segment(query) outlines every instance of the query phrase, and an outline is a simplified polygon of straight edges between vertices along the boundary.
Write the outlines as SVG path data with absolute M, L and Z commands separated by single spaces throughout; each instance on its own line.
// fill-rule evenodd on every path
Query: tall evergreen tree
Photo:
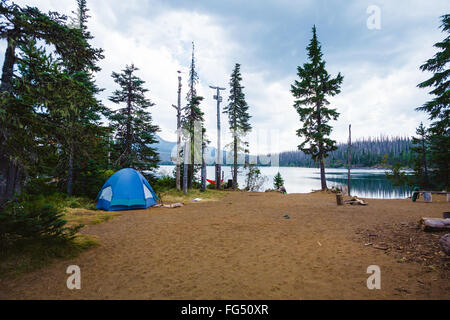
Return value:
M 411 148 L 415 155 L 415 163 L 414 168 L 416 176 L 420 179 L 421 185 L 426 188 L 429 186 L 428 167 L 427 161 L 428 149 L 428 134 L 427 130 L 421 122 L 419 126 L 416 130 L 417 137 L 412 137 L 412 142 L 413 146 Z
M 76 59 L 72 59 L 65 61 L 66 71 L 73 79 L 83 84 L 88 90 L 84 97 L 78 96 L 78 102 L 69 112 L 64 125 L 65 132 L 64 136 L 66 141 L 64 145 L 66 163 L 65 167 L 67 172 L 66 192 L 71 196 L 74 182 L 74 167 L 77 166 L 81 170 L 86 169 L 80 162 L 77 156 L 86 155 L 88 159 L 92 156 L 98 155 L 98 149 L 92 148 L 86 148 L 85 140 L 92 140 L 92 137 L 105 136 L 107 129 L 100 124 L 101 115 L 107 116 L 108 111 L 99 100 L 95 99 L 95 95 L 102 91 L 96 86 L 93 73 L 101 70 L 95 63 L 103 58 L 102 49 L 93 49 L 96 54 L 91 60 Z M 80 31 L 83 37 L 87 42 L 93 38 L 87 28 L 88 13 L 87 0 L 77 0 L 77 8 L 72 26 Z M 106 153 L 102 152 L 103 156 Z M 71 103 L 76 102 L 72 100 Z
M 75 155 L 73 163 L 74 183 L 78 194 L 93 196 L 98 190 L 93 190 L 94 184 L 99 182 L 100 177 L 107 164 L 105 162 L 107 154 L 105 142 L 107 130 L 99 124 L 99 115 L 94 113 L 90 114 L 84 110 L 79 110 L 77 105 L 88 107 L 97 103 L 86 83 L 77 80 L 65 72 L 64 63 L 59 59 L 55 59 L 50 55 L 46 54 L 45 49 L 36 47 L 36 41 L 31 41 L 27 46 L 22 45 L 18 67 L 20 78 L 13 82 L 14 91 L 17 96 L 16 101 L 16 106 L 25 111 L 31 108 L 29 120 L 26 125 L 27 131 L 21 134 L 20 130 L 16 130 L 14 136 L 10 141 L 18 146 L 23 144 L 27 145 L 26 168 L 32 179 L 48 177 L 47 182 L 55 177 L 60 187 L 65 189 L 68 185 L 66 180 L 68 167 L 67 154 L 70 146 L 74 147 Z M 88 113 L 89 117 L 82 116 L 76 123 L 73 115 L 81 116 Z M 90 190 L 87 185 L 93 186 Z
M 233 151 L 233 190 L 237 189 L 238 158 L 239 151 L 243 151 L 247 154 L 248 145 L 243 138 L 251 129 L 249 121 L 251 117 L 248 112 L 248 106 L 245 100 L 245 95 L 243 91 L 243 86 L 241 85 L 242 77 L 240 70 L 240 64 L 236 63 L 230 79 L 230 95 L 228 99 L 229 103 L 226 107 L 225 105 L 223 112 L 228 114 L 230 129 L 233 135 L 232 149 Z
M 190 135 L 190 160 L 188 163 L 188 171 L 187 175 L 188 181 L 188 189 L 192 189 L 193 185 L 194 175 L 199 166 L 194 164 L 196 158 L 200 159 L 200 156 L 196 152 L 201 152 L 201 150 L 196 150 L 195 139 L 195 134 L 199 134 L 202 135 L 202 132 L 195 132 L 195 123 L 197 122 L 203 123 L 204 119 L 204 114 L 200 108 L 200 103 L 204 98 L 198 95 L 197 94 L 196 86 L 198 82 L 198 75 L 196 70 L 195 57 L 194 53 L 195 49 L 194 43 L 192 43 L 192 55 L 188 83 L 189 89 L 187 93 L 187 106 L 184 108 L 185 112 L 183 116 L 183 126 Z
M 156 134 L 159 130 L 159 126 L 152 124 L 151 114 L 146 110 L 155 104 L 144 96 L 149 91 L 143 86 L 145 82 L 135 75 L 135 72 L 140 70 L 133 65 L 128 66 L 120 73 L 113 72 L 112 76 L 114 80 L 120 87 L 109 99 L 116 104 L 124 104 L 124 107 L 118 109 L 112 112 L 110 118 L 111 124 L 116 130 L 115 158 L 116 164 L 122 168 L 129 167 L 141 170 L 145 170 L 152 171 L 158 167 L 159 156 L 155 149 L 151 145 L 157 143 Z
M 441 27 L 447 34 L 446 38 L 442 41 L 435 44 L 434 47 L 440 50 L 431 58 L 419 68 L 423 71 L 428 71 L 433 73 L 432 77 L 418 85 L 419 88 L 423 88 L 430 87 L 434 89 L 429 93 L 434 96 L 436 97 L 426 103 L 422 106 L 415 109 L 429 113 L 430 120 L 436 121 L 432 124 L 431 129 L 433 131 L 442 133 L 448 131 L 450 119 L 450 90 L 449 92 L 450 83 L 448 79 L 450 75 L 449 63 L 450 61 L 450 13 L 441 17 L 442 21 Z
M 10 197 L 14 191 L 20 191 L 26 175 L 27 165 L 30 159 L 30 150 L 35 150 L 38 138 L 33 141 L 29 141 L 31 145 L 10 143 L 18 136 L 27 134 L 33 137 L 39 133 L 29 130 L 32 128 L 37 129 L 38 126 L 34 126 L 34 121 L 40 121 L 36 114 L 36 101 L 32 101 L 30 94 L 25 100 L 20 96 L 20 92 L 14 92 L 19 88 L 23 89 L 25 85 L 32 90 L 35 83 L 23 83 L 23 86 L 15 86 L 16 80 L 20 79 L 21 75 L 17 73 L 18 56 L 24 47 L 28 47 L 29 39 L 42 40 L 47 44 L 51 44 L 55 55 L 65 62 L 76 60 L 84 64 L 97 60 L 98 51 L 90 47 L 80 30 L 69 28 L 66 24 L 67 18 L 54 12 L 46 14 L 33 7 L 22 7 L 5 0 L 0 0 L 0 15 L 2 19 L 0 23 L 0 38 L 8 41 L 2 70 L 0 90 L 0 143 L 0 203 L 6 198 Z M 44 107 L 48 107 L 48 101 L 53 100 L 50 95 L 42 95 L 49 100 L 44 102 Z M 36 59 L 35 62 L 47 63 L 46 59 Z M 17 104 L 22 105 L 22 108 L 18 108 Z
M 326 96 L 333 96 L 340 93 L 340 86 L 343 80 L 343 76 L 339 73 L 335 78 L 331 78 L 325 68 L 325 62 L 322 58 L 321 46 L 317 38 L 315 25 L 312 30 L 313 36 L 307 48 L 309 62 L 297 68 L 300 81 L 295 79 L 295 83 L 291 86 L 291 91 L 295 99 L 294 105 L 303 123 L 303 127 L 297 130 L 297 135 L 305 140 L 297 147 L 307 154 L 310 154 L 315 162 L 319 162 L 321 179 L 321 184 L 322 190 L 327 189 L 325 174 L 325 166 L 324 159 L 328 156 L 330 152 L 337 149 L 335 141 L 329 138 L 332 128 L 328 123 L 331 119 L 336 120 L 340 114 L 334 109 L 328 108 L 329 102 Z
M 428 71 L 434 73 L 431 78 L 419 84 L 418 87 L 423 88 L 430 87 L 434 89 L 429 93 L 435 97 L 420 107 L 415 110 L 428 112 L 430 120 L 434 121 L 430 127 L 430 156 L 433 167 L 437 169 L 433 175 L 438 185 L 446 187 L 450 186 L 449 180 L 450 174 L 450 168 L 449 164 L 450 154 L 450 133 L 449 129 L 450 121 L 450 83 L 449 79 L 450 73 L 449 65 L 450 59 L 450 14 L 446 14 L 441 17 L 442 20 L 441 29 L 448 34 L 444 40 L 435 44 L 434 47 L 439 50 L 433 57 L 419 68 L 423 71 Z

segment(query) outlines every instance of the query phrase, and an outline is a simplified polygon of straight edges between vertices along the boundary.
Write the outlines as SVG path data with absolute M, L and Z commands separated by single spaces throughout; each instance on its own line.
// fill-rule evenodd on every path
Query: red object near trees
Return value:
M 206 179 L 206 181 L 213 185 L 215 185 L 215 180 Z M 223 180 L 221 180 L 221 183 L 223 183 Z

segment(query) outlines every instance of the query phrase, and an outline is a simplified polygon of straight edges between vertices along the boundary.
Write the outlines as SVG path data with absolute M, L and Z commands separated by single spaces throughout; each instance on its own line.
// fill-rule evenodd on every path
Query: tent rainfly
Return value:
M 102 210 L 113 211 L 139 209 L 144 209 L 155 205 L 159 199 L 149 183 L 142 174 L 135 170 L 130 168 L 126 168 L 118 171 L 110 177 L 101 189 L 97 196 L 97 208 Z

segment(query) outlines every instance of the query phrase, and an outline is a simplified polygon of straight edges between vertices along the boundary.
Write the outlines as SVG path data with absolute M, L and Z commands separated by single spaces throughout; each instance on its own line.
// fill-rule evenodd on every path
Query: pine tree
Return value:
M 10 142 L 21 136 L 28 135 L 32 137 L 39 135 L 39 132 L 33 132 L 31 128 L 41 131 L 38 127 L 40 118 L 36 114 L 40 107 L 47 108 L 50 101 L 54 98 L 44 92 L 45 88 L 40 88 L 41 92 L 40 97 L 29 94 L 22 96 L 27 91 L 15 92 L 26 87 L 32 91 L 35 84 L 23 82 L 21 86 L 15 85 L 22 75 L 16 73 L 19 53 L 27 46 L 30 40 L 42 40 L 47 45 L 53 45 L 52 50 L 57 57 L 64 63 L 77 61 L 81 64 L 87 64 L 98 59 L 99 51 L 90 47 L 80 30 L 69 28 L 66 24 L 67 18 L 55 12 L 43 13 L 38 8 L 28 7 L 22 7 L 5 0 L 0 0 L 0 14 L 2 18 L 0 25 L 0 38 L 5 39 L 7 43 L 1 77 L 0 98 L 0 178 L 5 188 L 0 187 L 0 203 L 6 198 L 10 197 L 14 191 L 20 191 L 26 176 L 27 167 L 35 161 L 37 154 L 32 154 L 29 150 L 36 150 L 38 138 L 33 141 L 27 140 L 29 144 L 21 143 L 17 144 Z M 46 64 L 48 60 L 38 58 L 35 62 Z M 69 97 L 60 96 L 60 100 L 68 101 Z M 51 72 L 61 72 L 53 68 Z M 47 89 L 54 92 L 53 88 L 48 87 Z M 32 101 L 33 97 L 39 101 Z M 41 101 L 44 97 L 48 101 Z M 34 66 L 38 69 L 42 66 Z M 17 105 L 23 106 L 19 109 Z
M 427 158 L 428 152 L 428 134 L 427 130 L 421 122 L 419 126 L 416 130 L 417 138 L 412 136 L 412 142 L 413 146 L 411 148 L 415 155 L 415 164 L 414 168 L 416 176 L 420 179 L 421 185 L 426 188 L 429 186 L 428 167 L 427 162 L 428 162 Z
M 431 130 L 442 133 L 448 132 L 450 117 L 450 99 L 449 82 L 450 70 L 448 66 L 450 59 L 450 13 L 441 17 L 442 19 L 442 23 L 441 27 L 443 31 L 448 33 L 447 37 L 441 42 L 436 43 L 434 47 L 440 50 L 430 59 L 419 68 L 423 71 L 428 71 L 433 73 L 433 76 L 429 79 L 419 84 L 418 87 L 421 88 L 431 87 L 434 89 L 429 93 L 436 97 L 430 101 L 426 102 L 423 106 L 416 108 L 416 110 L 428 112 L 430 116 L 430 120 L 435 120 L 431 127 Z
M 273 180 L 274 188 L 278 190 L 280 187 L 284 185 L 284 181 L 279 171 L 274 177 L 274 182 Z
M 84 97 L 78 96 L 78 102 L 70 111 L 65 122 L 65 132 L 66 142 L 65 147 L 67 175 L 66 191 L 71 196 L 74 182 L 74 167 L 77 166 L 82 170 L 84 166 L 79 163 L 77 155 L 86 155 L 88 159 L 99 154 L 97 149 L 91 148 L 86 148 L 85 140 L 91 140 L 92 144 L 92 137 L 104 136 L 108 129 L 100 125 L 100 115 L 108 116 L 108 111 L 99 100 L 95 100 L 95 96 L 102 91 L 95 83 L 93 73 L 101 70 L 95 63 L 103 58 L 102 49 L 91 49 L 96 53 L 93 59 L 88 60 L 78 59 L 70 59 L 65 61 L 66 71 L 73 79 L 83 84 L 88 90 Z M 87 28 L 88 13 L 87 0 L 77 0 L 78 9 L 75 15 L 73 27 L 79 30 L 87 42 L 93 38 Z M 74 103 L 74 100 L 69 103 Z
M 202 132 L 195 132 L 195 126 L 196 122 L 204 123 L 204 115 L 200 108 L 200 103 L 204 98 L 197 95 L 196 86 L 198 82 L 198 75 L 196 69 L 194 50 L 195 50 L 194 43 L 192 43 L 192 54 L 191 61 L 188 84 L 190 86 L 186 96 L 188 102 L 187 106 L 184 108 L 185 112 L 182 120 L 183 126 L 190 135 L 190 160 L 188 166 L 187 183 L 188 181 L 188 189 L 192 189 L 195 172 L 199 166 L 194 164 L 196 158 L 196 151 L 200 151 L 195 149 L 195 133 L 202 135 Z
M 80 29 L 83 33 L 87 34 L 87 22 L 90 17 L 88 14 L 89 9 L 87 7 L 87 0 L 77 0 L 77 11 L 73 11 L 71 12 L 75 15 L 71 19 L 72 25 L 70 25 L 74 28 Z
M 450 169 L 449 165 L 450 151 L 450 133 L 449 129 L 450 113 L 450 97 L 449 82 L 450 70 L 448 67 L 450 60 L 450 14 L 446 14 L 441 17 L 442 20 L 441 29 L 448 34 L 442 42 L 438 42 L 433 46 L 440 50 L 430 59 L 419 68 L 423 71 L 428 71 L 433 73 L 432 77 L 417 86 L 421 88 L 432 87 L 431 95 L 436 97 L 430 101 L 427 102 L 422 106 L 415 109 L 419 111 L 426 111 L 429 115 L 429 119 L 434 121 L 431 125 L 429 130 L 430 136 L 429 138 L 431 165 L 437 169 L 433 174 L 438 185 L 445 187 L 449 186 Z
M 124 104 L 123 108 L 113 111 L 110 117 L 111 125 L 116 128 L 115 161 L 121 168 L 130 167 L 139 170 L 152 171 L 158 167 L 159 156 L 155 148 L 149 146 L 157 142 L 156 134 L 159 130 L 158 126 L 152 124 L 152 118 L 147 109 L 155 104 L 144 96 L 148 90 L 143 86 L 145 82 L 135 75 L 135 72 L 140 70 L 133 65 L 127 67 L 120 73 L 113 72 L 112 76 L 114 80 L 121 88 L 115 91 L 109 100 L 117 104 Z
M 303 127 L 297 130 L 297 135 L 305 140 L 297 147 L 307 154 L 310 154 L 315 162 L 319 162 L 321 178 L 321 184 L 322 190 L 327 189 L 325 177 L 325 165 L 324 161 L 330 152 L 337 149 L 335 141 L 329 138 L 332 128 L 328 123 L 331 119 L 336 120 L 340 114 L 334 109 L 328 108 L 329 102 L 326 96 L 334 96 L 340 92 L 340 86 L 343 80 L 343 76 L 339 73 L 335 78 L 331 78 L 325 68 L 325 62 L 322 58 L 321 46 L 317 38 L 316 31 L 315 25 L 313 28 L 313 36 L 307 48 L 309 61 L 297 69 L 300 80 L 295 80 L 295 82 L 291 87 L 291 92 L 296 100 L 294 105 L 303 123 Z
M 224 113 L 228 114 L 230 129 L 233 136 L 232 148 L 233 152 L 233 190 L 237 189 L 238 158 L 238 152 L 243 150 L 245 154 L 248 153 L 248 144 L 244 140 L 245 135 L 251 130 L 251 126 L 249 122 L 250 118 L 251 118 L 248 112 L 249 107 L 245 100 L 245 95 L 243 91 L 243 86 L 241 85 L 242 77 L 240 70 L 240 64 L 236 63 L 235 67 L 231 75 L 230 82 L 230 95 L 228 99 L 229 103 L 223 110 Z

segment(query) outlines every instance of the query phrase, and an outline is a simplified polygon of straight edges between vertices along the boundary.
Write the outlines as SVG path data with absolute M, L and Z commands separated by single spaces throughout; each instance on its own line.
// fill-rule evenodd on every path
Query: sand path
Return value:
M 380 223 L 416 222 L 422 215 L 439 217 L 450 208 L 448 202 L 412 203 L 408 200 L 368 200 L 369 206 L 336 206 L 333 194 L 308 194 L 248 193 L 230 193 L 221 201 L 192 203 L 178 209 L 152 208 L 145 210 L 124 212 L 122 216 L 101 224 L 85 227 L 83 232 L 97 236 L 101 246 L 85 252 L 75 259 L 59 261 L 41 270 L 24 275 L 19 278 L 0 281 L 0 299 L 380 299 L 450 299 L 450 283 L 437 272 L 426 270 L 418 263 L 399 263 L 395 257 L 354 240 L 356 228 L 369 228 Z M 81 268 L 82 290 L 68 290 L 66 286 L 66 267 L 73 264 Z M 369 265 L 378 265 L 381 269 L 381 290 L 368 290 L 366 286 L 366 270 Z M 291 219 L 284 219 L 286 213 Z

